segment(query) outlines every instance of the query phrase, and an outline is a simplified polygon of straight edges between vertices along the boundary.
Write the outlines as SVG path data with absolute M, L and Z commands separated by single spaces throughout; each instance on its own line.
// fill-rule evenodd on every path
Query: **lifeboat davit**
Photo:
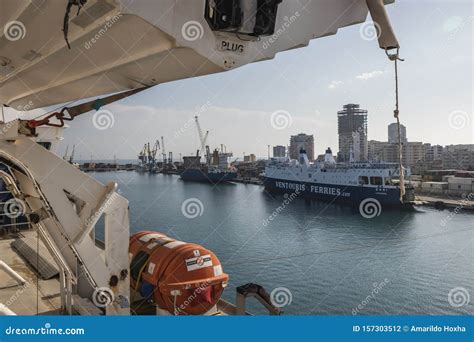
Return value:
M 204 314 L 216 306 L 229 279 L 228 275 L 223 272 L 222 266 L 215 254 L 199 245 L 175 240 L 161 233 L 145 231 L 137 233 L 131 236 L 129 245 L 130 261 L 131 288 L 137 292 L 141 297 L 151 300 L 161 309 L 175 315 L 197 315 Z

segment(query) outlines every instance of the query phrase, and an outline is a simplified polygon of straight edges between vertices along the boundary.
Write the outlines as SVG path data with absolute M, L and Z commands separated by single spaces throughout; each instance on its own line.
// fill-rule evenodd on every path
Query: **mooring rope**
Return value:
M 389 54 L 387 49 L 386 53 L 389 59 L 394 62 L 395 78 L 395 103 L 394 116 L 397 122 L 398 144 L 398 150 L 399 172 L 400 201 L 403 202 L 403 198 L 405 194 L 404 173 L 404 168 L 402 164 L 402 149 L 401 130 L 401 126 L 399 116 L 399 93 L 398 70 L 398 60 L 403 61 L 399 56 L 399 49 L 397 48 L 396 54 Z

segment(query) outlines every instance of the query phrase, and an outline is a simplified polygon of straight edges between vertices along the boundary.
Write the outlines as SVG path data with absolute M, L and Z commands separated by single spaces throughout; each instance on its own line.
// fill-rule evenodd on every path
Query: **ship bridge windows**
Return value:
M 383 181 L 382 177 L 377 176 L 374 176 L 370 177 L 370 184 L 373 185 L 383 185 Z
M 369 184 L 369 178 L 366 176 L 359 176 L 359 184 L 361 185 L 365 185 Z

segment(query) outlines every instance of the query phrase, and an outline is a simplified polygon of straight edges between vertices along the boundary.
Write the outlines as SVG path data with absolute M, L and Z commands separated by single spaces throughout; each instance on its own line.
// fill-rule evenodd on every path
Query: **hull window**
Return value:
M 383 182 L 382 177 L 378 177 L 374 176 L 375 177 L 370 177 L 370 184 L 373 185 L 383 185 Z

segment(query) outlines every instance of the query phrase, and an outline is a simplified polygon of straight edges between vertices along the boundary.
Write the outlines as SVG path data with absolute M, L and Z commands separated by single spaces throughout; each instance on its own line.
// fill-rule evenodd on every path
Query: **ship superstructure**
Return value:
M 186 181 L 191 181 L 209 183 L 215 184 L 228 182 L 234 180 L 237 176 L 237 170 L 229 164 L 229 160 L 233 156 L 232 152 L 228 152 L 223 144 L 220 150 L 216 148 L 211 154 L 209 146 L 206 142 L 209 134 L 209 130 L 204 134 L 202 130 L 197 116 L 196 115 L 195 120 L 200 140 L 201 146 L 199 150 L 197 150 L 196 156 L 184 157 L 184 168 L 181 174 L 181 178 Z M 204 153 L 205 163 L 201 164 L 201 153 Z

